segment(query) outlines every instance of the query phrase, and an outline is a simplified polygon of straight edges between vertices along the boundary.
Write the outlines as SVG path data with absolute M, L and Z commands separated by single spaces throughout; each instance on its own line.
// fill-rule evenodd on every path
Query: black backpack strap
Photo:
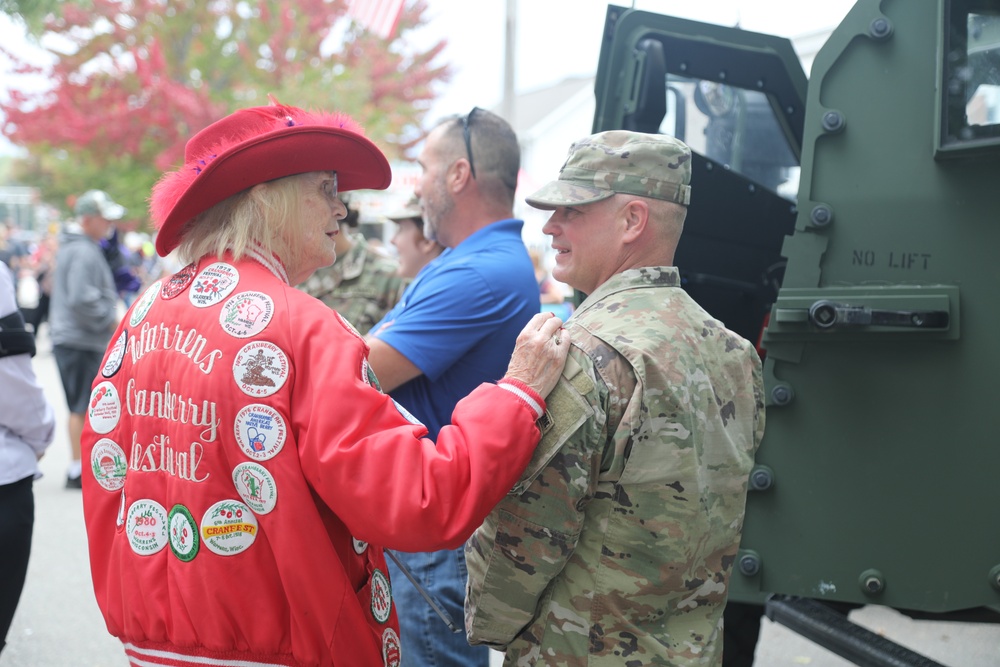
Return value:
M 14 355 L 27 353 L 34 357 L 36 351 L 34 335 L 26 329 L 22 314 L 18 309 L 14 312 L 0 319 L 0 358 Z

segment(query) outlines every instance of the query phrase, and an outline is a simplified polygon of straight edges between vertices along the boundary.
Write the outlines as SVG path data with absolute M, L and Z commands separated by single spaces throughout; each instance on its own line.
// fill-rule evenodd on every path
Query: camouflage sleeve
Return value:
M 543 437 L 521 480 L 487 518 L 465 547 L 468 576 L 466 603 L 466 628 L 470 643 L 504 647 L 531 622 L 550 582 L 560 573 L 576 546 L 584 523 L 584 510 L 596 487 L 606 436 L 604 404 L 608 389 L 595 373 L 588 357 L 574 346 L 560 382 L 547 399 L 548 411 L 543 419 Z
M 752 375 L 754 399 L 755 406 L 753 420 L 754 431 L 753 435 L 754 441 L 754 452 L 756 452 L 762 440 L 765 429 L 765 404 L 762 365 L 755 349 L 751 348 L 750 353 L 756 358 L 752 360 Z

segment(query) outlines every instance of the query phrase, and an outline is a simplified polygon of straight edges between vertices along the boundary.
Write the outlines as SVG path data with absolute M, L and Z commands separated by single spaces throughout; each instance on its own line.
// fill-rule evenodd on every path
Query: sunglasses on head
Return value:
M 471 142 L 471 132 L 470 127 L 473 115 L 480 109 L 477 107 L 473 107 L 467 115 L 462 117 L 463 134 L 471 173 L 474 179 L 476 179 Z

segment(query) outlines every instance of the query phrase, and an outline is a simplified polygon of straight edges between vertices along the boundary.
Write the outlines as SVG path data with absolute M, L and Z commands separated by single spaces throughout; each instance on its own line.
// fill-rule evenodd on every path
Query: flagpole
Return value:
M 517 29 L 517 0 L 506 0 L 505 60 L 504 69 L 504 78 L 502 104 L 502 116 L 513 126 L 515 122 L 515 60 Z

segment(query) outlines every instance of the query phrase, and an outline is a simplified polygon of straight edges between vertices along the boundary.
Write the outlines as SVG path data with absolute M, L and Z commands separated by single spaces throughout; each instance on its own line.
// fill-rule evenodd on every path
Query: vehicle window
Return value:
M 667 112 L 659 132 L 681 137 L 695 151 L 794 202 L 798 183 L 798 163 L 780 127 L 768 96 L 760 91 L 745 89 L 713 81 L 667 75 Z
M 942 146 L 947 148 L 1000 143 L 1000 12 L 992 0 L 953 0 L 946 11 L 943 74 Z

